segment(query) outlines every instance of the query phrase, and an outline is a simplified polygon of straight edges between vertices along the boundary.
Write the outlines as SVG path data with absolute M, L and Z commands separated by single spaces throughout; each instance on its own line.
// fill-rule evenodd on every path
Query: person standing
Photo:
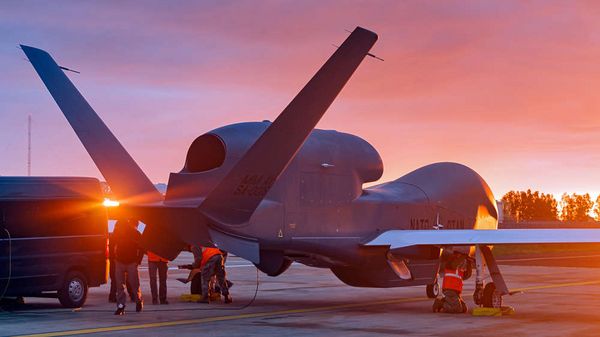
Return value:
M 115 242 L 115 273 L 117 285 L 117 309 L 114 315 L 123 315 L 125 311 L 126 301 L 125 287 L 126 279 L 130 284 L 136 300 L 136 311 L 139 312 L 143 310 L 143 302 L 140 287 L 138 267 L 143 257 L 144 252 L 140 246 L 141 235 L 137 228 L 137 220 L 126 219 L 118 221 L 113 234 Z
M 109 233 L 109 243 L 108 247 L 109 251 L 109 268 L 110 284 L 110 288 L 108 300 L 111 303 L 117 303 L 117 298 L 116 294 L 117 292 L 117 284 L 115 274 L 116 263 L 114 259 L 115 257 L 115 246 L 114 231 L 117 227 L 116 223 L 113 232 Z M 135 297 L 133 291 L 129 282 L 126 282 L 126 288 L 130 298 L 133 303 L 135 301 Z
M 166 282 L 168 269 L 168 260 L 163 258 L 152 252 L 149 251 L 147 252 L 149 271 L 150 286 L 152 298 L 152 304 L 154 305 L 158 304 L 160 299 L 160 304 L 169 304 L 167 300 L 167 286 Z M 157 272 L 158 274 L 158 292 L 157 289 Z

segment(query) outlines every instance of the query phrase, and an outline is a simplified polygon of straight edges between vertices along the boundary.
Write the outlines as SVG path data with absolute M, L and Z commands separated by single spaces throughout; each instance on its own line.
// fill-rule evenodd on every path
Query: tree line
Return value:
M 502 199 L 505 217 L 518 222 L 523 221 L 587 221 L 600 220 L 600 194 L 594 202 L 589 194 L 570 194 L 564 193 L 558 202 L 553 195 L 541 193 L 537 191 L 526 190 L 528 191 L 511 191 L 505 194 Z M 589 215 L 593 208 L 593 216 Z

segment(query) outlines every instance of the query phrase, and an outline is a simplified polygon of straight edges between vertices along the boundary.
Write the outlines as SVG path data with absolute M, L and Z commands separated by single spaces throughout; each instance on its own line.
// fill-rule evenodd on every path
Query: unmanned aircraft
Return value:
M 374 32 L 357 27 L 273 122 L 246 122 L 224 126 L 201 135 L 191 143 L 181 172 L 170 174 L 167 191 L 164 198 L 104 123 L 49 54 L 43 50 L 20 45 L 128 215 L 144 222 L 143 243 L 146 248 L 169 259 L 175 258 L 186 244 L 214 246 L 253 262 L 261 271 L 271 276 L 281 275 L 294 261 L 310 266 L 329 269 L 344 283 L 359 287 L 394 287 L 428 285 L 428 295 L 436 296 L 441 250 L 468 253 L 475 246 L 476 278 L 475 302 L 498 307 L 503 295 L 510 294 L 491 251 L 491 245 L 538 243 L 583 243 L 600 242 L 600 229 L 553 229 L 497 230 L 498 216 L 495 199 L 488 185 L 475 171 L 461 164 L 445 162 L 423 166 L 395 180 L 364 189 L 364 183 L 377 181 L 384 173 L 381 156 L 368 142 L 354 135 L 336 131 L 314 129 L 320 119 L 366 56 L 378 38 Z M 493 281 L 484 286 L 483 274 L 486 263 Z

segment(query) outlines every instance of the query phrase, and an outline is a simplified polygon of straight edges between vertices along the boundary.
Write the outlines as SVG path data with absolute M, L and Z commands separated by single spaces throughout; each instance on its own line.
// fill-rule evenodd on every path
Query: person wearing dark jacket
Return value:
M 137 220 L 126 219 L 117 221 L 113 235 L 115 247 L 115 273 L 117 285 L 117 309 L 114 315 L 124 315 L 126 302 L 125 287 L 126 280 L 130 283 L 136 300 L 136 311 L 139 312 L 143 310 L 143 302 L 140 287 L 138 267 L 143 257 L 144 252 L 140 246 L 141 235 L 137 228 Z
M 110 285 L 109 298 L 108 299 L 110 303 L 117 303 L 117 298 L 116 294 L 117 290 L 117 284 L 115 275 L 115 271 L 116 263 L 114 259 L 115 257 L 115 246 L 113 232 L 109 233 L 109 247 L 108 245 L 109 253 L 109 272 L 111 283 L 110 281 Z M 135 295 L 129 282 L 126 282 L 126 288 L 130 298 L 132 302 L 135 302 Z

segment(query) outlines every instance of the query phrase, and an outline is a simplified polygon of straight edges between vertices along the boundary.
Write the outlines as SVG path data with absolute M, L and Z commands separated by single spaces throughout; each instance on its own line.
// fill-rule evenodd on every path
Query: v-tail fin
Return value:
M 318 122 L 337 96 L 377 40 L 377 34 L 362 28 L 357 27 L 321 68 L 258 139 L 210 194 L 200 206 L 201 211 L 218 223 L 233 225 L 247 222 L 270 188 L 294 157 Z
M 135 204 L 162 201 L 162 196 L 145 174 L 65 74 L 62 69 L 47 52 L 37 48 L 21 45 L 21 47 L 52 96 L 98 168 L 108 183 L 116 197 L 123 203 Z

